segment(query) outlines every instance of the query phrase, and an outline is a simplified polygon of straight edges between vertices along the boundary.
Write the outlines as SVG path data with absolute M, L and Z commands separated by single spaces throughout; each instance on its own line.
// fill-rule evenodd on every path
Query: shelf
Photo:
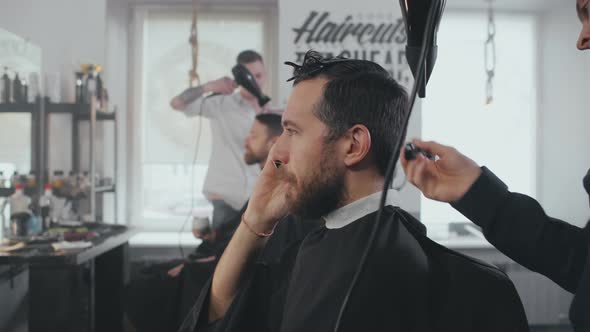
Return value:
M 0 103 L 0 113 L 32 113 L 38 110 L 38 105 L 33 103 L 19 104 L 14 104 L 12 103 L 8 104 L 4 103 Z
M 0 188 L 0 197 L 7 197 L 11 196 L 14 192 L 14 188 Z
M 111 120 L 115 120 L 116 118 L 116 113 L 114 112 L 103 112 L 97 111 L 96 114 L 96 119 L 99 121 Z M 90 120 L 90 113 L 89 109 L 84 111 L 78 112 L 75 115 L 75 120 L 82 121 L 86 121 Z
M 10 197 L 15 192 L 15 188 L 13 187 L 9 188 L 0 188 L 0 197 Z M 24 189 L 24 194 L 30 197 L 34 196 L 36 193 L 36 187 L 28 187 Z
M 46 102 L 45 107 L 46 113 L 53 114 L 69 114 L 73 115 L 75 120 L 80 121 L 86 121 L 90 120 L 90 112 L 88 104 L 64 103 L 56 103 Z M 33 113 L 39 111 L 39 105 L 35 103 L 19 104 L 2 104 L 0 106 L 0 113 Z M 116 116 L 115 112 L 105 112 L 97 111 L 97 121 L 115 120 Z
M 61 113 L 62 114 L 75 114 L 80 112 L 85 108 L 89 106 L 83 104 L 67 103 L 53 103 L 49 102 L 47 103 L 46 104 L 46 109 L 47 113 L 57 114 Z
M 114 193 L 115 191 L 115 185 L 112 185 L 108 186 L 99 186 L 95 188 L 95 192 L 98 193 Z

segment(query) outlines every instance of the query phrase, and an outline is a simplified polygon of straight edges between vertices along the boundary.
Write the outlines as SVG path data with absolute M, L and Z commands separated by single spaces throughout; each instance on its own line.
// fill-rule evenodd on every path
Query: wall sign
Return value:
M 406 31 L 399 7 L 395 1 L 387 0 L 370 0 L 350 2 L 345 5 L 340 1 L 327 1 L 320 6 L 317 1 L 307 0 L 292 1 L 280 0 L 279 7 L 279 66 L 280 102 L 285 103 L 292 85 L 284 82 L 291 76 L 291 69 L 283 65 L 284 61 L 302 62 L 304 55 L 310 48 L 327 56 L 341 56 L 352 58 L 370 60 L 378 63 L 386 69 L 394 79 L 408 88 L 413 80 L 405 58 Z

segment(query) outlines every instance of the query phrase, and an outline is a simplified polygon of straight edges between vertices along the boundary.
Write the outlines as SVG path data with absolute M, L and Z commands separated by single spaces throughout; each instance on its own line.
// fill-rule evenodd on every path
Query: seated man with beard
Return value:
M 409 107 L 407 93 L 381 66 L 366 60 L 324 59 L 318 53 L 309 51 L 302 66 L 296 66 L 294 87 L 282 119 L 284 131 L 273 147 L 237 229 L 218 263 L 210 284 L 206 286 L 181 328 L 182 332 L 208 330 L 225 331 L 334 331 L 341 307 L 368 241 L 375 219 L 385 181 L 384 177 L 389 159 L 400 147 L 395 144 L 405 132 L 403 125 Z M 426 238 L 424 226 L 396 206 L 395 192 L 389 192 L 381 226 L 361 274 L 349 298 L 338 330 L 347 331 L 528 331 L 521 303 L 511 282 L 499 270 L 439 246 Z M 273 231 L 281 227 L 287 215 L 322 219 L 322 223 L 301 241 L 294 244 L 274 261 L 260 261 L 260 255 L 274 238 Z
M 277 139 L 282 134 L 281 117 L 279 114 L 271 113 L 263 113 L 257 115 L 244 142 L 244 147 L 245 151 L 243 159 L 247 166 L 257 165 L 262 169 L 266 162 L 270 149 Z M 194 234 L 203 240 L 203 241 L 195 251 L 189 255 L 189 259 L 197 261 L 208 261 L 217 259 L 222 252 L 229 241 L 234 231 L 240 223 L 240 216 L 246 210 L 247 202 L 240 210 L 240 214 L 236 217 L 230 219 L 207 234 Z M 170 270 L 169 275 L 174 276 L 178 274 L 182 268 L 182 264 Z

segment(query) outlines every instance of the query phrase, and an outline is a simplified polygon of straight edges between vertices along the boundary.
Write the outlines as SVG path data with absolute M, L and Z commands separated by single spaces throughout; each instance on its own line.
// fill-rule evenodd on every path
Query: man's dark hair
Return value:
M 251 50 L 246 50 L 241 52 L 240 52 L 237 57 L 236 62 L 239 64 L 247 64 L 252 63 L 258 61 L 263 62 L 263 59 L 261 55 L 255 51 Z
M 281 116 L 277 114 L 268 113 L 264 113 L 256 116 L 256 120 L 265 125 L 269 134 L 273 137 L 282 135 L 283 130 L 281 120 Z
M 400 135 L 403 140 L 405 134 L 404 121 L 408 111 L 408 96 L 404 88 L 393 79 L 383 67 L 371 61 L 340 58 L 324 58 L 317 51 L 307 51 L 302 65 L 285 63 L 294 67 L 294 85 L 306 80 L 321 77 L 328 80 L 324 88 L 323 96 L 314 108 L 314 113 L 329 129 L 325 142 L 331 142 L 342 136 L 348 129 L 357 124 L 366 125 L 372 137 L 371 151 L 381 175 L 385 175 L 389 160 L 399 149 L 401 144 Z

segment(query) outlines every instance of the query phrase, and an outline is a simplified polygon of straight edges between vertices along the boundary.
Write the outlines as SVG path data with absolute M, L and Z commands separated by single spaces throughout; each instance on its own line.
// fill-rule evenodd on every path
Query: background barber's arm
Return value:
M 224 95 L 232 94 L 237 87 L 236 83 L 230 77 L 224 77 L 217 80 L 211 81 L 199 86 L 187 89 L 172 99 L 170 103 L 171 107 L 175 110 L 184 112 L 188 116 L 203 115 L 201 116 L 210 117 L 210 113 L 215 111 L 219 103 L 218 98 L 207 98 L 209 93 Z

